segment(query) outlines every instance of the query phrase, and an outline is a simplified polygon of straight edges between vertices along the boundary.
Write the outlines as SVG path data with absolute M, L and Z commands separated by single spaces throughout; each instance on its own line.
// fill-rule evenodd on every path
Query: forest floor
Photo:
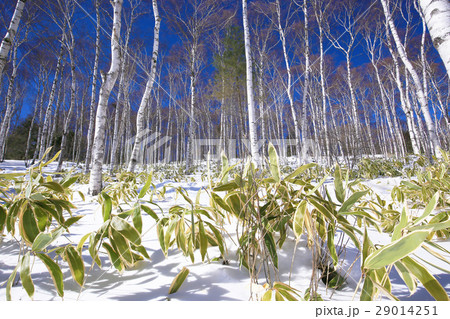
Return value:
M 64 276 L 64 300 L 74 300 L 95 301 L 99 300 L 144 301 L 150 300 L 159 301 L 169 300 L 190 301 L 246 301 L 256 297 L 263 289 L 262 278 L 258 285 L 251 285 L 247 269 L 239 267 L 236 249 L 236 224 L 233 220 L 226 226 L 229 236 L 225 236 L 227 251 L 227 263 L 216 259 L 221 255 L 217 247 L 208 248 L 208 262 L 201 262 L 200 254 L 197 249 L 194 263 L 180 251 L 171 249 L 166 258 L 160 248 L 154 220 L 147 215 L 143 216 L 142 242 L 152 260 L 139 261 L 133 268 L 125 270 L 122 274 L 112 267 L 106 254 L 100 257 L 104 267 L 90 267 L 92 259 L 86 249 L 83 254 L 86 265 L 86 278 L 84 287 L 80 288 L 71 277 L 69 267 L 65 264 L 61 265 Z M 310 252 L 303 237 L 296 245 L 294 235 L 290 234 L 279 254 L 279 267 L 278 280 L 300 290 L 302 295 L 309 286 L 312 269 L 312 261 Z M 88 186 L 84 184 L 74 184 L 73 189 L 85 193 L 84 201 L 76 191 L 72 202 L 77 207 L 73 211 L 73 215 L 85 215 L 74 225 L 70 227 L 70 234 L 61 235 L 56 244 L 65 245 L 69 243 L 76 245 L 85 234 L 97 230 L 103 222 L 101 206 L 95 197 L 88 195 Z M 360 278 L 360 262 L 356 250 L 349 241 L 346 249 L 345 258 L 346 262 L 339 271 L 344 272 L 349 271 L 345 287 L 339 290 L 327 289 L 321 281 L 318 290 L 324 300 L 341 301 L 359 300 L 359 295 L 354 293 Z M 8 235 L 0 242 L 0 300 L 6 300 L 6 282 L 17 264 L 17 259 L 20 243 Z M 57 294 L 48 271 L 40 260 L 34 259 L 32 269 L 32 277 L 35 287 L 34 300 L 62 300 Z M 434 300 L 420 284 L 412 297 L 399 275 L 395 274 L 391 277 L 392 285 L 392 293 L 401 300 L 417 301 Z M 199 174 L 193 174 L 186 182 L 176 182 L 172 180 L 163 180 L 155 181 L 156 187 L 180 186 L 186 190 L 190 198 L 196 198 L 198 191 L 207 186 Z M 400 183 L 401 178 L 380 178 L 363 182 L 383 198 L 389 199 L 392 188 Z M 172 188 L 168 188 L 163 198 L 152 200 L 165 211 L 177 204 L 182 206 L 186 203 Z M 186 280 L 176 293 L 169 295 L 169 288 L 173 280 L 183 267 L 188 268 L 190 272 Z M 0 164 L 1 173 L 25 171 L 24 162 L 8 160 Z M 430 268 L 446 291 L 450 294 L 450 275 L 438 269 Z M 12 300 L 31 300 L 20 283 L 12 287 Z M 374 244 L 391 242 L 389 236 L 371 229 L 369 234 Z M 203 191 L 199 202 L 209 206 L 209 195 Z M 450 251 L 450 240 L 438 242 Z M 443 268 L 449 267 L 436 259 L 435 263 Z M 55 169 L 56 164 L 52 163 L 46 170 L 51 171 Z M 326 187 L 333 187 L 332 182 L 326 182 Z M 74 165 L 67 162 L 65 168 L 69 168 Z M 425 252 L 418 252 L 419 257 L 422 253 L 429 259 Z

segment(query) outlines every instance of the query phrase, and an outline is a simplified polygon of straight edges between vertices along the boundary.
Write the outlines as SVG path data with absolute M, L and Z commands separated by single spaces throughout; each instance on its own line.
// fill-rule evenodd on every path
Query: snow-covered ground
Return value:
M 251 291 L 256 292 L 261 287 L 255 286 L 251 287 L 248 273 L 245 268 L 239 269 L 235 247 L 230 239 L 226 239 L 229 252 L 229 264 L 223 266 L 222 261 L 201 262 L 200 255 L 197 251 L 194 264 L 178 250 L 170 250 L 167 258 L 163 255 L 158 242 L 154 220 L 147 215 L 143 215 L 143 243 L 152 259 L 138 262 L 133 269 L 128 269 L 121 274 L 112 267 L 106 255 L 101 257 L 103 268 L 94 267 L 90 268 L 91 259 L 86 249 L 83 256 L 86 263 L 86 282 L 82 290 L 72 279 L 69 268 L 63 263 L 65 300 L 100 301 L 98 300 L 145 301 L 151 300 L 158 301 L 170 300 L 191 301 L 247 301 L 251 296 Z M 300 290 L 302 294 L 309 285 L 311 273 L 311 256 L 304 239 L 296 245 L 294 239 L 291 235 L 279 254 L 279 280 Z M 76 192 L 73 202 L 75 206 L 74 215 L 85 215 L 78 223 L 71 227 L 71 233 L 62 236 L 57 244 L 78 243 L 82 236 L 98 229 L 102 222 L 101 208 L 96 199 L 87 194 L 87 185 L 76 184 L 73 188 L 86 194 L 85 202 Z M 19 243 L 7 236 L 0 244 L 0 300 L 6 300 L 6 282 L 17 263 Z M 33 263 L 32 276 L 35 286 L 34 300 L 59 300 L 47 269 L 37 258 Z M 338 291 L 328 290 L 320 282 L 320 292 L 324 299 L 335 301 L 353 301 L 354 292 L 360 277 L 359 259 L 352 268 L 345 287 Z M 410 297 L 407 288 L 399 277 L 392 278 L 393 294 L 403 300 L 434 300 L 423 287 L 419 286 L 416 293 Z M 390 190 L 400 182 L 400 178 L 381 178 L 364 183 L 382 196 L 390 199 Z M 195 198 L 199 190 L 206 186 L 199 176 L 194 176 L 195 182 L 184 182 L 162 181 L 157 183 L 159 188 L 165 185 L 181 186 L 186 189 L 191 198 Z M 172 189 L 168 189 L 164 199 L 153 199 L 165 211 L 176 204 L 184 205 L 185 201 Z M 187 267 L 190 273 L 178 292 L 168 295 L 171 282 L 183 267 Z M 25 170 L 24 162 L 20 161 L 6 161 L 0 164 L 1 173 Z M 12 288 L 12 300 L 30 300 L 21 283 Z M 450 274 L 434 269 L 432 273 L 436 274 L 446 291 L 450 293 Z M 371 231 L 370 236 L 374 242 L 386 243 L 391 241 L 387 235 Z M 357 256 L 357 250 L 348 245 L 346 258 L 350 264 Z M 212 259 L 220 255 L 218 249 L 209 247 L 208 256 Z M 227 228 L 233 240 L 237 240 L 234 235 L 235 225 L 228 225 Z M 209 204 L 209 196 L 203 192 L 200 202 Z M 439 243 L 450 251 L 450 241 Z M 52 172 L 57 166 L 53 162 L 47 169 Z M 230 316 L 237 316 L 230 308 Z M 448 269 L 448 265 L 440 264 L 443 268 Z M 295 258 L 292 262 L 295 249 Z

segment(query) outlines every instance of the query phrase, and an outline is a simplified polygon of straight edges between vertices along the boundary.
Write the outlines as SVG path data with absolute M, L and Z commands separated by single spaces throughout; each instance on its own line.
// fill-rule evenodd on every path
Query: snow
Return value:
M 170 250 L 166 259 L 160 248 L 156 233 L 155 221 L 143 213 L 143 243 L 152 259 L 138 262 L 134 268 L 128 269 L 121 274 L 112 267 L 106 255 L 101 255 L 102 269 L 97 266 L 90 268 L 91 260 L 86 248 L 83 255 L 86 265 L 86 285 L 81 289 L 72 279 L 69 268 L 63 262 L 61 266 L 64 276 L 64 301 L 162 301 L 166 300 L 179 301 L 248 301 L 251 297 L 251 291 L 258 292 L 262 286 L 251 285 L 247 269 L 239 269 L 235 246 L 232 242 L 235 238 L 235 224 L 226 225 L 231 237 L 227 239 L 229 265 L 223 265 L 221 260 L 201 263 L 200 253 L 196 251 L 194 264 L 178 250 Z M 296 246 L 292 233 L 279 253 L 279 281 L 289 284 L 303 293 L 309 285 L 311 271 L 311 255 L 303 238 Z M 69 243 L 77 244 L 83 235 L 98 229 L 103 222 L 100 206 L 95 197 L 87 195 L 87 185 L 76 184 L 73 189 L 83 192 L 86 197 L 84 202 L 75 191 L 73 203 L 77 208 L 73 211 L 74 215 L 85 215 L 82 219 L 71 228 L 71 233 L 61 237 L 56 244 L 65 245 Z M 17 263 L 17 255 L 20 248 L 19 243 L 7 235 L 0 244 L 0 300 L 6 300 L 6 282 Z M 33 263 L 32 276 L 35 286 L 34 300 L 51 301 L 60 300 L 47 270 L 37 258 Z M 358 296 L 353 299 L 355 289 L 360 277 L 359 258 L 351 269 L 346 286 L 340 291 L 327 290 L 321 282 L 319 291 L 324 299 L 336 302 L 358 300 Z M 421 285 L 413 296 L 409 296 L 409 291 L 397 275 L 392 280 L 394 294 L 402 300 L 415 301 L 434 300 Z M 380 178 L 364 183 L 386 200 L 390 198 L 390 189 L 400 183 L 401 178 Z M 203 182 L 198 174 L 193 182 L 158 181 L 156 185 L 158 189 L 165 185 L 180 186 L 186 189 L 190 198 L 196 198 L 197 192 L 207 186 L 207 182 Z M 173 189 L 168 189 L 164 199 L 153 198 L 155 202 L 165 211 L 176 204 L 185 206 L 185 201 Z M 187 267 L 190 273 L 178 292 L 169 295 L 168 291 L 173 279 L 183 267 Z M 6 161 L 0 164 L 0 173 L 25 171 L 23 161 Z M 12 288 L 12 300 L 30 300 L 20 283 Z M 450 275 L 437 269 L 433 269 L 446 291 L 450 293 Z M 374 242 L 385 243 L 390 242 L 389 236 L 370 229 L 370 237 Z M 349 244 L 346 255 L 347 265 L 351 264 L 357 256 L 357 250 Z M 220 255 L 217 248 L 208 247 L 208 255 L 211 260 Z M 201 198 L 201 204 L 209 205 L 209 196 L 203 191 Z M 438 243 L 450 251 L 450 241 Z M 48 168 L 49 173 L 57 167 L 53 162 Z M 77 169 L 74 164 L 69 163 L 64 167 Z M 448 265 L 435 261 L 442 267 L 448 269 Z M 429 254 L 419 252 L 429 260 Z M 291 273 L 291 265 L 294 252 L 295 256 Z M 260 285 L 264 284 L 262 274 Z

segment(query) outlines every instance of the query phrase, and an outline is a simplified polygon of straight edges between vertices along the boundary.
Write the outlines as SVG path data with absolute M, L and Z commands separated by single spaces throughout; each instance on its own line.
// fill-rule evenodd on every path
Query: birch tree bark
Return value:
M 122 121 L 124 121 L 123 114 L 125 113 L 121 111 L 122 99 L 122 94 L 124 94 L 125 84 L 125 70 L 127 66 L 127 59 L 126 55 L 128 51 L 130 37 L 134 22 L 140 15 L 144 14 L 143 11 L 138 10 L 141 0 L 135 1 L 130 1 L 131 8 L 130 19 L 129 23 L 127 26 L 124 44 L 122 48 L 122 52 L 123 52 L 121 61 L 119 83 L 119 88 L 116 100 L 115 114 L 114 119 L 114 126 L 112 140 L 110 162 L 110 173 L 116 168 L 117 164 L 117 155 L 119 143 L 121 136 L 118 134 L 121 133 L 120 126 L 120 119 L 122 113 Z M 127 24 L 125 19 L 124 21 L 126 25 Z
M 57 85 L 63 85 L 59 83 L 59 79 L 61 72 L 63 63 L 62 59 L 63 57 L 64 49 L 63 38 L 61 41 L 61 47 L 58 55 L 56 68 L 54 77 L 47 106 L 45 113 L 44 120 L 40 134 L 38 137 L 39 145 L 39 158 L 42 158 L 44 154 L 46 149 L 46 145 L 45 140 L 46 140 L 49 128 L 49 124 L 55 96 Z
M 251 46 L 249 30 L 248 22 L 247 5 L 247 0 L 242 0 L 243 16 L 243 21 L 244 35 L 245 45 L 246 67 L 246 81 L 247 95 L 248 117 L 249 127 L 250 149 L 251 156 L 253 161 L 258 165 L 260 161 L 257 140 L 255 109 L 254 103 L 253 82 L 252 60 L 251 53 Z
M 316 20 L 318 24 L 319 30 L 319 46 L 320 58 L 319 62 L 320 78 L 321 94 L 322 116 L 323 119 L 322 124 L 324 128 L 325 146 L 325 153 L 327 161 L 329 161 L 331 152 L 330 147 L 327 116 L 327 101 L 325 77 L 324 66 L 324 51 L 323 46 L 324 32 L 323 28 L 324 18 L 324 11 L 327 9 L 328 5 L 325 6 L 325 8 L 322 8 L 322 1 L 314 1 L 313 6 L 315 13 Z
M 106 74 L 102 73 L 102 84 L 100 90 L 96 118 L 93 147 L 93 161 L 92 170 L 90 175 L 89 188 L 90 195 L 96 195 L 100 193 L 102 189 L 102 169 L 105 147 L 105 138 L 107 111 L 109 97 L 117 79 L 120 66 L 120 49 L 119 45 L 121 22 L 121 13 L 123 2 L 123 0 L 114 0 L 113 4 L 114 12 L 113 25 L 111 37 L 111 63 L 109 71 Z
M 12 18 L 7 32 L 0 45 L 0 80 L 3 73 L 4 68 L 7 62 L 8 54 L 10 50 L 14 40 L 22 15 L 26 0 L 18 0 L 15 9 L 14 13 Z
M 155 22 L 153 48 L 150 73 L 147 82 L 146 86 L 139 108 L 137 115 L 136 124 L 136 135 L 132 153 L 128 166 L 128 171 L 133 172 L 136 166 L 140 150 L 141 152 L 141 144 L 144 137 L 145 127 L 144 118 L 146 111 L 151 92 L 155 81 L 157 60 L 158 56 L 159 44 L 159 35 L 161 19 L 160 18 L 158 9 L 157 0 L 153 0 L 152 3 Z
M 89 124 L 87 138 L 87 144 L 85 164 L 85 174 L 89 173 L 92 156 L 92 148 L 94 133 L 96 102 L 98 70 L 99 59 L 100 51 L 100 23 L 99 4 L 99 0 L 95 0 L 96 20 L 96 33 L 95 54 L 93 71 L 92 78 L 92 86 L 89 116 Z
M 68 130 L 71 119 L 75 106 L 76 77 L 75 76 L 75 63 L 74 56 L 75 40 L 73 32 L 72 19 L 74 11 L 73 10 L 73 5 L 72 1 L 64 0 L 64 4 L 57 0 L 63 12 L 65 23 L 66 26 L 67 24 L 68 32 L 64 34 L 64 42 L 67 49 L 69 55 L 71 75 L 70 98 L 70 104 L 67 116 L 64 118 L 63 131 L 60 150 L 60 155 L 58 161 L 58 165 L 56 171 L 61 171 L 64 157 L 66 152 Z
M 276 0 L 277 24 L 278 31 L 280 39 L 282 46 L 284 59 L 288 78 L 286 88 L 286 92 L 288 96 L 291 111 L 292 119 L 293 119 L 296 144 L 297 158 L 298 164 L 300 164 L 301 158 L 301 142 L 299 122 L 298 123 L 296 111 L 294 105 L 292 90 L 292 74 L 286 47 L 286 42 L 285 29 L 283 29 L 281 22 L 281 11 L 280 4 L 279 0 Z
M 423 87 L 418 75 L 416 71 L 408 58 L 405 50 L 403 45 L 400 40 L 390 12 L 386 2 L 386 0 L 380 0 L 382 5 L 385 16 L 398 51 L 400 57 L 411 76 L 413 80 L 416 89 L 416 93 L 425 122 L 430 140 L 432 149 L 432 154 L 440 158 L 440 144 L 436 130 L 435 124 L 432 119 L 429 111 L 427 99 L 423 91 Z
M 25 33 L 23 39 L 16 39 L 13 44 L 12 61 L 12 71 L 11 75 L 9 79 L 9 83 L 6 98 L 6 108 L 4 116 L 0 126 L 0 162 L 4 160 L 6 145 L 7 138 L 9 131 L 11 119 L 13 115 L 14 111 L 16 107 L 15 98 L 13 98 L 13 94 L 15 90 L 17 95 L 16 79 L 18 74 L 18 69 L 21 64 L 31 51 L 30 49 L 25 53 L 18 60 L 18 49 L 22 44 L 26 42 L 28 37 L 29 31 L 29 22 L 27 22 L 25 28 Z
M 429 32 L 434 46 L 437 50 L 443 61 L 447 71 L 447 73 L 450 77 L 450 2 L 447 0 L 419 0 L 419 3 L 422 9 Z

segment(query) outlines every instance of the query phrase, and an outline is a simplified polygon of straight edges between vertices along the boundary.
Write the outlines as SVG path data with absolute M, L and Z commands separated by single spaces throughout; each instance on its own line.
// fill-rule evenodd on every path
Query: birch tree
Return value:
M 406 53 L 406 51 L 399 37 L 388 6 L 386 0 L 380 0 L 383 7 L 383 10 L 393 38 L 397 48 L 398 53 L 405 66 L 413 80 L 416 90 L 417 97 L 420 105 L 420 108 L 424 118 L 431 144 L 432 150 L 432 155 L 440 156 L 440 144 L 436 130 L 436 126 L 432 119 L 429 111 L 427 99 L 424 93 L 422 84 L 417 73 L 409 59 Z
M 158 9 L 157 0 L 153 0 L 152 3 L 153 10 L 155 23 L 154 30 L 154 35 L 153 48 L 150 72 L 137 114 L 136 125 L 136 135 L 132 153 L 128 166 L 128 171 L 134 171 L 141 149 L 141 144 L 145 136 L 145 125 L 144 118 L 152 89 L 155 81 L 157 61 L 158 56 L 159 42 L 159 34 L 161 21 Z
M 22 15 L 26 1 L 27 0 L 18 0 L 8 29 L 6 34 L 3 39 L 0 45 L 0 83 L 2 82 L 1 80 L 4 68 L 7 62 L 9 52 L 13 43 Z
M 99 0 L 95 0 L 96 22 L 96 31 L 95 54 L 94 63 L 92 75 L 92 84 L 90 105 L 89 112 L 89 123 L 87 137 L 87 144 L 85 164 L 85 173 L 89 173 L 92 155 L 92 145 L 93 143 L 96 107 L 97 82 L 98 74 L 98 70 L 100 50 L 100 25 Z
M 296 109 L 294 105 L 294 100 L 292 92 L 293 91 L 292 74 L 290 63 L 287 50 L 286 41 L 286 26 L 282 26 L 281 17 L 281 9 L 279 0 L 275 0 L 275 4 L 277 16 L 277 27 L 280 39 L 282 46 L 285 65 L 286 66 L 287 76 L 286 92 L 288 97 L 292 118 L 294 124 L 294 128 L 296 143 L 296 147 L 298 164 L 300 164 L 301 158 L 301 145 L 300 128 L 299 123 L 297 117 L 297 113 Z M 288 18 L 286 20 L 286 25 L 290 22 Z
M 121 22 L 121 13 L 123 2 L 123 0 L 115 0 L 112 4 L 114 10 L 112 34 L 111 35 L 111 62 L 109 71 L 106 74 L 102 72 L 102 84 L 100 89 L 99 98 L 96 115 L 96 119 L 93 146 L 93 157 L 92 170 L 90 175 L 89 188 L 91 195 L 96 195 L 100 193 L 102 189 L 102 166 L 104 157 L 105 145 L 105 137 L 106 125 L 107 109 L 109 97 L 117 79 L 120 66 L 120 49 L 119 45 Z
M 250 151 L 253 162 L 254 161 L 258 166 L 260 161 L 259 154 L 256 129 L 257 131 L 255 108 L 254 102 L 253 81 L 253 71 L 252 66 L 251 47 L 250 34 L 249 30 L 247 8 L 247 0 L 242 0 L 243 20 L 244 37 L 245 45 L 246 67 L 246 81 L 247 95 L 248 117 L 248 121 L 250 144 Z
M 419 0 L 419 3 L 423 12 L 426 23 L 434 46 L 437 50 L 443 61 L 450 78 L 450 2 L 447 0 Z

